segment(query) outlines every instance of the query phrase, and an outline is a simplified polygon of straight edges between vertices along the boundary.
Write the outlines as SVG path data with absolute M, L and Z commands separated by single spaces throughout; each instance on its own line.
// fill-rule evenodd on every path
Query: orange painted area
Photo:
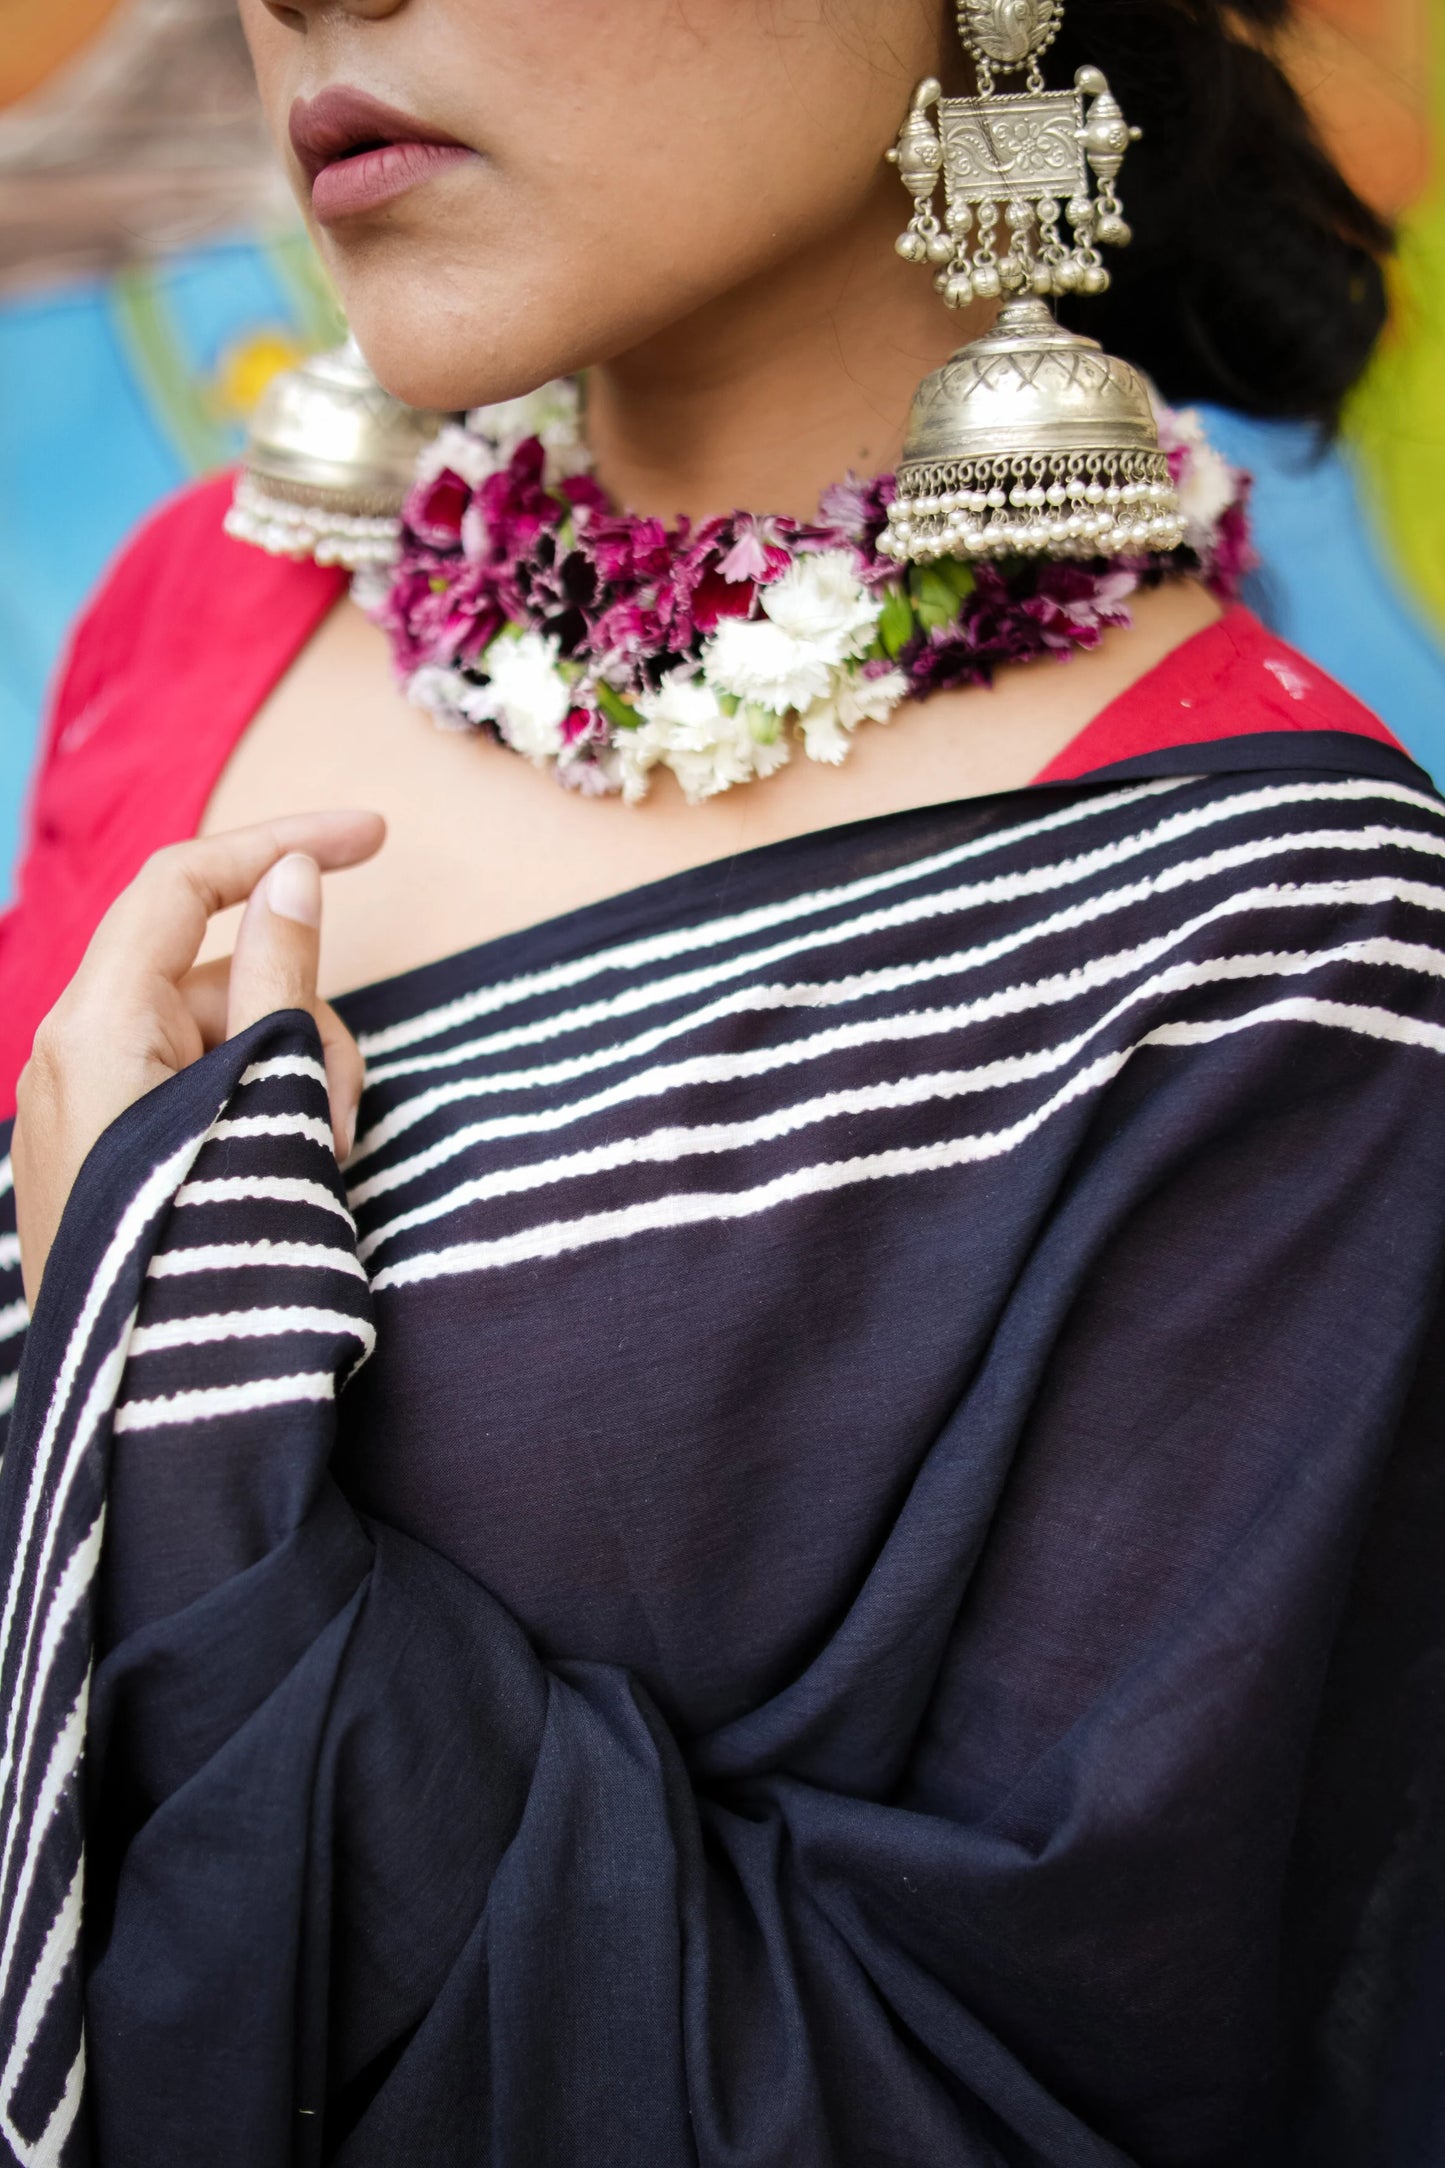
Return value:
M 3 0 L 0 16 L 0 109 L 38 90 L 50 76 L 81 52 L 109 17 L 118 12 L 125 0 Z
M 1427 80 L 1429 53 L 1429 0 L 1298 0 L 1300 11 L 1330 25 L 1383 66 L 1419 87 Z
M 1336 160 L 1359 194 L 1388 215 L 1398 215 L 1422 195 L 1431 179 L 1433 156 L 1430 104 L 1430 0 L 1299 0 L 1297 17 L 1284 42 L 1282 55 Z

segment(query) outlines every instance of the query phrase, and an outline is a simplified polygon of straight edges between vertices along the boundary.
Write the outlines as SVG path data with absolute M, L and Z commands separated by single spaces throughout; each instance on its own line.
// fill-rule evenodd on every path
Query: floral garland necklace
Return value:
M 903 569 L 879 552 L 894 478 L 842 482 L 825 492 L 816 523 L 741 513 L 674 525 L 615 511 L 589 471 L 578 383 L 568 379 L 445 428 L 424 453 L 402 517 L 399 560 L 385 572 L 357 575 L 356 599 L 387 632 L 405 693 L 446 727 L 483 728 L 575 789 L 644 797 L 654 766 L 671 768 L 690 802 L 776 771 L 799 744 L 809 759 L 838 764 L 861 720 L 886 721 L 901 701 L 988 682 L 1001 664 L 1097 647 L 1103 628 L 1130 624 L 1129 595 L 1173 573 L 1194 572 L 1227 599 L 1252 562 L 1245 513 L 1248 481 L 1209 447 L 1196 416 L 1160 410 L 1160 433 L 1187 522 L 1184 549 L 1100 566 L 1054 560 L 972 565 L 951 559 Z

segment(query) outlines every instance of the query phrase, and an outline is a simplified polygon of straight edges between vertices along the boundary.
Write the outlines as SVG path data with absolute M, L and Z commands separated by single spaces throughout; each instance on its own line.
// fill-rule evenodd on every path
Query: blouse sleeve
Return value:
M 233 483 L 223 475 L 192 488 L 154 513 L 122 552 L 73 630 L 42 736 L 11 907 L 0 915 L 0 1116 L 13 1115 L 15 1084 L 39 1023 L 71 978 L 100 917 L 156 848 L 194 834 L 227 758 L 267 694 L 345 587 L 337 571 L 276 559 L 227 537 L 221 525 Z
M 702 1740 L 674 1737 L 637 1679 L 611 1665 L 542 1661 L 498 1602 L 455 1566 L 348 1506 L 328 1472 L 339 1396 L 372 1342 L 371 1302 L 329 1144 L 323 1074 L 308 1019 L 273 1017 L 141 1101 L 99 1143 L 71 1200 L 30 1333 L 0 1490 L 4 1762 L 0 2001 L 6 2158 L 79 2162 L 82 2114 L 106 2163 L 204 2159 L 218 2168 L 490 2160 L 496 2168 L 764 2168 L 899 2163 L 1406 2168 L 1443 2111 L 1434 2044 L 1440 1948 L 1439 1301 L 1445 1130 L 1417 1069 L 1445 1046 L 1440 986 L 1400 957 L 1390 1006 L 1327 1034 L 1198 1032 L 1177 1008 L 1153 1027 L 1168 1067 L 1123 1066 L 1027 1271 L 847 1614 L 802 1671 L 767 1702 Z

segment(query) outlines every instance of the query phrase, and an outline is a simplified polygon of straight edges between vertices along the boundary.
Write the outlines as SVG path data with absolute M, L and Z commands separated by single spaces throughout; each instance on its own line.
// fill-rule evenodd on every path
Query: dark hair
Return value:
M 1332 432 L 1346 394 L 1363 372 L 1387 314 L 1382 260 L 1391 247 L 1391 228 L 1350 187 L 1320 143 L 1301 98 L 1269 51 L 1270 38 L 1290 20 L 1288 0 L 1072 0 L 1047 67 L 1051 84 L 1066 83 L 1085 62 L 1103 68 L 1129 119 L 1145 131 L 1125 162 L 1120 188 L 1135 241 L 1109 258 L 1114 283 L 1108 295 L 1061 311 L 1072 325 L 1148 371 L 1171 402 L 1212 401 L 1258 416 L 1305 418 Z

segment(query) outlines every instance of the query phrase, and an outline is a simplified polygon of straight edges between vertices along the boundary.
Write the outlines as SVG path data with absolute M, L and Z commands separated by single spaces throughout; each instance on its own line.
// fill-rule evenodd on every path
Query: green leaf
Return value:
M 905 591 L 900 587 L 888 591 L 877 625 L 877 638 L 883 652 L 889 660 L 895 659 L 915 633 L 915 618 L 913 608 Z
M 599 680 L 594 687 L 597 704 L 604 715 L 617 728 L 628 730 L 639 728 L 643 719 L 634 706 L 612 687 Z
M 916 568 L 910 575 L 909 583 L 917 615 L 925 630 L 933 632 L 952 624 L 958 616 L 961 602 L 973 590 L 974 576 L 970 567 L 956 560 L 943 560 L 938 563 Z

